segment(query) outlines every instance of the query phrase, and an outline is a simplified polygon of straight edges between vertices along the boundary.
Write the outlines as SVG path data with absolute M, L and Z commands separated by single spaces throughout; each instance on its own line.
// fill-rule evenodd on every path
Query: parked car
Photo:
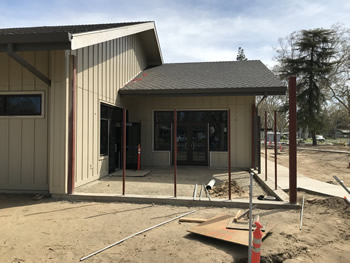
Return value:
M 323 135 L 316 135 L 316 141 L 321 142 L 325 142 L 325 137 L 324 139 Z

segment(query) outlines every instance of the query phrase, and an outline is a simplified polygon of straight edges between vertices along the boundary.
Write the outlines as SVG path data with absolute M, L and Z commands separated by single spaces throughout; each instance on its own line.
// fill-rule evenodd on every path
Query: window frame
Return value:
M 155 146 L 155 112 L 172 112 L 175 110 L 173 109 L 152 109 L 152 152 L 159 153 L 163 152 L 170 153 L 172 152 L 173 144 L 173 122 L 171 122 L 171 149 L 169 150 L 156 150 L 154 146 Z M 186 111 L 190 112 L 195 111 L 204 111 L 208 112 L 219 111 L 226 112 L 226 115 L 228 111 L 228 108 L 222 108 L 206 109 L 198 108 L 200 109 L 196 109 L 178 108 L 180 109 L 176 109 L 176 112 Z M 210 150 L 210 146 L 209 129 L 211 122 L 208 122 L 209 125 L 208 130 L 208 153 L 227 153 L 228 151 L 228 146 L 226 146 L 226 150 Z M 227 114 L 226 117 L 226 122 L 224 122 L 226 126 L 226 130 L 227 128 L 228 122 L 227 117 L 228 119 L 228 115 Z M 228 139 L 228 134 L 227 136 L 227 141 Z
M 27 118 L 31 119 L 36 118 L 34 119 L 41 118 L 45 118 L 45 107 L 46 103 L 45 98 L 45 91 L 13 91 L 11 92 L 0 92 L 0 96 L 35 96 L 39 95 L 41 98 L 41 109 L 40 107 L 41 114 L 39 115 L 0 115 L 0 119 L 19 118 Z

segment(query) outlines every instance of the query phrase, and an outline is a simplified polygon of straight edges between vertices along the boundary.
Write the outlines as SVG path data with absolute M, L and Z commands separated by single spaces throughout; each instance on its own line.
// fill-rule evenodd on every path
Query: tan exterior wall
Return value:
M 124 98 L 128 105 L 129 113 L 129 121 L 134 122 L 141 121 L 141 136 L 142 152 L 141 150 L 142 165 L 159 166 L 170 165 L 170 151 L 153 151 L 153 111 L 158 110 L 172 110 L 176 108 L 178 110 L 189 110 L 193 109 L 204 110 L 208 110 L 212 109 L 219 110 L 224 110 L 231 109 L 231 159 L 232 167 L 247 168 L 251 167 L 251 120 L 252 106 L 255 102 L 255 96 L 246 97 L 222 96 L 171 97 L 155 96 L 133 97 L 129 96 Z M 209 161 L 211 167 L 227 167 L 228 161 L 228 152 L 210 152 Z
M 40 51 L 42 52 L 25 52 L 17 53 L 34 66 L 45 75 L 52 78 L 53 84 L 50 88 L 43 82 L 7 55 L 7 53 L 0 53 L 0 94 L 11 93 L 9 94 L 34 93 L 41 92 L 43 100 L 43 116 L 27 117 L 12 117 L 0 116 L 0 190 L 21 190 L 32 191 L 43 190 L 48 191 L 50 187 L 57 187 L 56 180 L 50 181 L 49 174 L 59 174 L 64 175 L 64 168 L 62 164 L 63 157 L 61 150 L 64 146 L 61 140 L 56 140 L 61 134 L 62 116 L 54 114 L 62 109 L 59 108 L 64 106 L 62 95 L 60 90 L 62 82 L 61 67 L 64 65 L 59 63 L 65 58 L 60 51 L 60 56 L 56 56 L 56 52 Z M 56 148 L 55 150 L 51 147 L 49 152 L 49 144 Z M 53 178 L 59 178 L 58 175 Z
M 125 37 L 121 38 L 80 49 L 71 53 L 76 54 L 77 64 L 76 130 L 76 167 L 75 186 L 81 185 L 108 174 L 108 157 L 100 157 L 100 102 L 120 107 L 124 106 L 118 95 L 118 90 L 126 84 L 146 67 L 146 60 L 137 34 Z

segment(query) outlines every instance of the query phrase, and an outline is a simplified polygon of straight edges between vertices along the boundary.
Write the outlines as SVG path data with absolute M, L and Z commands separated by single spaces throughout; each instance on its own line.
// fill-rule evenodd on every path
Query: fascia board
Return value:
M 112 40 L 118 38 L 134 34 L 148 30 L 155 29 L 154 22 L 145 23 L 134 25 L 126 26 L 118 28 L 94 31 L 76 34 L 72 34 L 71 45 L 71 50 L 76 50 L 85 47 Z M 157 41 L 158 43 L 158 38 Z

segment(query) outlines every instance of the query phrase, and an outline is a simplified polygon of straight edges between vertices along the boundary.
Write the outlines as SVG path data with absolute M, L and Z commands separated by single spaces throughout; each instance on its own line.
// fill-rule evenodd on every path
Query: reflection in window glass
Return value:
M 171 150 L 171 124 L 173 120 L 173 112 L 167 111 L 160 111 L 154 113 L 154 150 Z
M 40 94 L 33 95 L 0 95 L 0 116 L 28 116 L 35 115 L 33 116 L 41 115 L 42 99 Z
M 178 124 L 180 124 L 184 127 L 192 127 L 193 124 L 197 123 L 207 125 L 209 124 L 209 151 L 227 151 L 227 111 L 177 111 L 177 118 Z M 171 136 L 172 132 L 171 129 L 173 121 L 173 112 L 167 111 L 155 111 L 154 114 L 154 150 L 171 150 Z

